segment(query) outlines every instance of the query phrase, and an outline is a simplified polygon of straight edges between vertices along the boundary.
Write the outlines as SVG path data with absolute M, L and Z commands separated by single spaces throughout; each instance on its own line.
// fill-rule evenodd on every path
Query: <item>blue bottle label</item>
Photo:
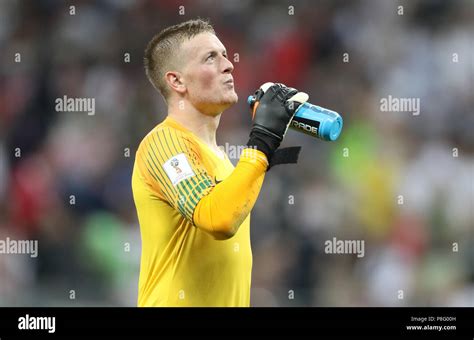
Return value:
M 301 117 L 295 115 L 291 123 L 290 127 L 303 133 L 308 134 L 314 137 L 318 137 L 318 130 L 321 122 Z
M 336 112 L 308 103 L 304 103 L 298 108 L 290 125 L 291 128 L 317 138 L 329 141 L 333 141 L 338 138 L 342 128 L 343 122 L 341 116 Z

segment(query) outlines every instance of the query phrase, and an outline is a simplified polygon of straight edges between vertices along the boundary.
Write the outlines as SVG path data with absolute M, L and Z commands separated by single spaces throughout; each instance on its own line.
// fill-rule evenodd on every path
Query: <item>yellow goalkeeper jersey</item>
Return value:
M 250 213 L 246 218 L 235 235 L 230 239 L 216 240 L 209 234 L 193 225 L 193 212 L 200 199 L 211 191 L 218 182 L 224 180 L 235 168 L 223 152 L 223 159 L 217 155 L 196 136 L 173 119 L 169 117 L 151 131 L 142 141 L 137 151 L 132 178 L 133 195 L 140 225 L 142 248 L 138 295 L 138 306 L 250 306 L 252 258 L 250 239 Z

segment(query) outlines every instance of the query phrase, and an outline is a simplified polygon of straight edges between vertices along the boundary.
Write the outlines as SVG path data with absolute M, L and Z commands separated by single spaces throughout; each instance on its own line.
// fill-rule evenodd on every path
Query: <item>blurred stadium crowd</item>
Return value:
M 474 306 L 474 227 L 473 212 L 474 128 L 473 63 L 474 2 L 470 1 L 248 1 L 52 1 L 1 1 L 0 13 L 0 239 L 30 239 L 39 241 L 38 257 L 0 254 L 0 306 L 136 306 L 140 250 L 140 234 L 131 193 L 130 181 L 135 152 L 142 137 L 166 116 L 165 104 L 146 79 L 142 65 L 143 51 L 150 38 L 164 27 L 195 17 L 209 18 L 235 66 L 234 76 L 239 103 L 224 113 L 218 133 L 219 145 L 237 146 L 246 144 L 251 121 L 245 98 L 266 81 L 282 82 L 310 93 L 310 102 L 342 113 L 345 127 L 337 143 L 322 142 L 290 130 L 284 145 L 304 145 L 299 165 L 275 167 L 268 175 L 253 213 L 251 226 L 253 254 L 252 306 Z M 55 99 L 62 96 L 96 98 L 96 114 L 55 112 Z M 379 100 L 388 96 L 420 98 L 421 110 L 419 117 L 407 112 L 381 112 Z M 365 240 L 365 256 L 326 254 L 324 242 L 335 237 L 342 240 Z M 70 15 L 71 5 L 75 5 L 75 15 Z

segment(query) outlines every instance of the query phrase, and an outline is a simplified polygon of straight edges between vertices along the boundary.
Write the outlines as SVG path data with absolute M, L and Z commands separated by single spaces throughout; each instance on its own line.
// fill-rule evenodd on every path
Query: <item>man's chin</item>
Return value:
M 206 112 L 205 114 L 212 116 L 216 116 L 221 114 L 221 113 L 229 108 L 238 102 L 238 98 L 237 94 L 235 94 L 231 96 L 228 96 L 219 102 L 212 105 L 212 108 L 208 108 L 204 110 L 200 111 L 202 112 Z
M 224 100 L 221 104 L 221 106 L 224 108 L 221 110 L 225 110 L 229 108 L 238 102 L 238 96 L 235 92 L 234 95 L 230 96 Z
M 231 102 L 231 105 L 233 105 L 237 103 L 238 101 L 238 95 L 235 93 L 233 97 L 230 102 Z

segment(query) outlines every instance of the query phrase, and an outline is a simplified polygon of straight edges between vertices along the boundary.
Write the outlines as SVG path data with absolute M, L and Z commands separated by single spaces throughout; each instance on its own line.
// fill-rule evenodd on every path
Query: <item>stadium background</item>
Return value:
M 240 103 L 224 113 L 218 133 L 218 144 L 232 146 L 246 144 L 251 118 L 245 100 L 264 81 L 279 81 L 310 93 L 311 102 L 340 112 L 346 121 L 340 140 L 328 144 L 290 130 L 284 145 L 304 145 L 299 165 L 271 169 L 252 215 L 253 274 L 252 306 L 474 306 L 473 172 L 474 168 L 473 59 L 474 5 L 472 1 L 146 1 L 0 1 L 0 238 L 39 240 L 39 257 L 0 254 L 0 306 L 135 306 L 136 300 L 140 250 L 140 235 L 129 184 L 135 151 L 142 137 L 165 116 L 164 103 L 145 78 L 142 63 L 143 51 L 150 38 L 164 27 L 198 16 L 210 19 L 235 66 L 234 76 Z M 55 111 L 54 100 L 62 96 L 96 98 L 96 115 Z M 381 112 L 380 100 L 386 96 L 420 98 L 421 110 L 419 117 L 407 112 Z M 365 240 L 365 256 L 325 254 L 324 242 L 335 237 L 342 240 Z M 15 53 L 21 53 L 21 62 L 15 62 Z M 70 5 L 75 5 L 75 15 L 70 15 Z

